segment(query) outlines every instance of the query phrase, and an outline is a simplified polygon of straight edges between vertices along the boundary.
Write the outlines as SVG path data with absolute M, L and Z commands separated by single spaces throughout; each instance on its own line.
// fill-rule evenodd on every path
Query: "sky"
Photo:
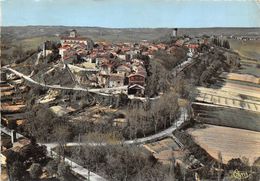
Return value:
M 260 0 L 0 0 L 1 6 L 1 12 L 2 16 L 1 21 L 2 26 L 15 26 L 38 25 L 51 25 L 104 27 L 119 28 L 148 28 L 167 27 L 171 28 L 176 27 L 180 28 L 203 27 L 260 27 Z

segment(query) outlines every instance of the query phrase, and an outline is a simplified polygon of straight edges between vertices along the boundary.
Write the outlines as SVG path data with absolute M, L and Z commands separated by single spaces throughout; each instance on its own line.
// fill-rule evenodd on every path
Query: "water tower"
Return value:
M 172 33 L 172 37 L 177 37 L 177 33 L 178 29 L 176 28 L 174 28 Z

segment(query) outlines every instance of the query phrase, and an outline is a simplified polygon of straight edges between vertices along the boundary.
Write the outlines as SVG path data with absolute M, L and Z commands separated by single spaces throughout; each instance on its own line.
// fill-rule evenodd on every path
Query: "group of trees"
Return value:
M 215 50 L 204 54 L 199 56 L 196 61 L 197 63 L 190 67 L 184 71 L 184 78 L 189 80 L 193 85 L 206 85 L 213 82 L 215 77 L 216 78 L 224 71 L 229 71 L 230 69 L 234 69 L 238 67 L 240 65 L 238 56 L 232 53 L 228 52 L 224 52 L 219 50 L 215 48 Z
M 159 130 L 168 126 L 179 116 L 179 109 L 177 95 L 172 92 L 167 92 L 161 96 L 158 100 L 150 101 L 148 98 L 144 104 L 130 104 L 128 108 L 126 116 L 127 122 L 127 126 L 124 128 L 123 133 L 124 137 L 132 139 L 139 137 L 145 136 L 148 134 L 155 133 Z
M 11 54 L 12 58 L 13 59 L 14 59 L 16 64 L 19 64 L 25 61 L 36 53 L 37 53 L 37 50 L 24 50 L 21 44 L 19 45 L 18 45 L 13 48 L 12 55 Z
M 153 97 L 158 96 L 159 93 L 165 91 L 169 90 L 169 86 L 168 77 L 169 72 L 166 70 L 164 68 L 161 64 L 155 61 L 151 60 L 149 65 L 148 68 L 148 75 L 146 79 L 145 95 L 148 97 Z
M 14 151 L 10 149 L 5 153 L 6 157 L 6 163 L 7 173 L 10 180 L 11 181 L 35 180 L 39 180 L 39 179 L 43 173 L 43 170 L 46 170 L 48 174 L 48 177 L 55 177 L 62 181 L 69 181 L 69 179 L 71 174 L 69 165 L 66 164 L 61 157 L 53 159 L 47 157 L 47 151 L 45 146 L 41 146 L 37 145 L 33 139 L 31 144 L 25 146 L 21 148 L 19 152 Z
M 214 45 L 228 49 L 230 49 L 230 45 L 228 40 L 223 40 L 218 38 L 214 38 L 213 37 L 212 42 Z
M 76 147 L 71 149 L 71 154 L 73 158 L 82 165 L 83 165 L 88 169 L 101 175 L 109 180 L 117 181 L 122 180 L 136 181 L 137 180 L 143 181 L 158 180 L 169 180 L 173 174 L 178 179 L 177 169 L 177 165 L 172 165 L 176 169 L 171 169 L 167 166 L 161 164 L 154 158 L 152 154 L 147 152 L 140 147 L 124 145 L 108 145 L 106 146 L 101 146 L 91 147 L 93 146 Z M 171 173 L 175 170 L 175 174 Z
M 41 175 L 42 171 L 39 171 L 39 165 L 44 163 L 47 159 L 46 155 L 47 151 L 45 146 L 40 146 L 32 141 L 32 143 L 21 148 L 20 152 L 16 152 L 12 150 L 8 150 L 6 153 L 6 165 L 7 171 L 10 181 L 16 181 L 25 180 L 29 178 L 34 178 Z M 27 174 L 29 174 L 26 170 L 31 167 L 30 172 L 30 176 Z
M 164 50 L 160 50 L 155 53 L 154 56 L 155 61 L 159 62 L 165 69 L 170 71 L 171 70 L 175 67 L 180 64 L 187 59 L 185 59 L 186 55 L 186 51 L 182 48 L 178 47 L 177 46 L 175 52 L 169 53 Z

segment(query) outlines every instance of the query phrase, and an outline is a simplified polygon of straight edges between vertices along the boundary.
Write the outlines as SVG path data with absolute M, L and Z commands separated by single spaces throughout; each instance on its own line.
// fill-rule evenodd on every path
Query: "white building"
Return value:
M 60 41 L 62 46 L 66 44 L 72 45 L 79 44 L 84 44 L 86 47 L 86 49 L 93 49 L 94 43 L 90 38 L 85 37 L 81 37 L 78 35 L 76 30 L 73 30 L 71 31 L 69 36 L 62 36 Z

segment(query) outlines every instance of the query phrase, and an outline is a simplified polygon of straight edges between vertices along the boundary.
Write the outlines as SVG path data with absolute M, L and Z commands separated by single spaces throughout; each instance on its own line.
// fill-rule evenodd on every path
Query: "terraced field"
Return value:
M 218 105 L 230 107 L 243 109 L 251 111 L 260 112 L 260 88 L 258 87 L 243 85 L 236 83 L 226 82 L 222 87 L 216 88 L 210 88 L 198 87 L 199 94 L 196 98 L 197 101 Z

